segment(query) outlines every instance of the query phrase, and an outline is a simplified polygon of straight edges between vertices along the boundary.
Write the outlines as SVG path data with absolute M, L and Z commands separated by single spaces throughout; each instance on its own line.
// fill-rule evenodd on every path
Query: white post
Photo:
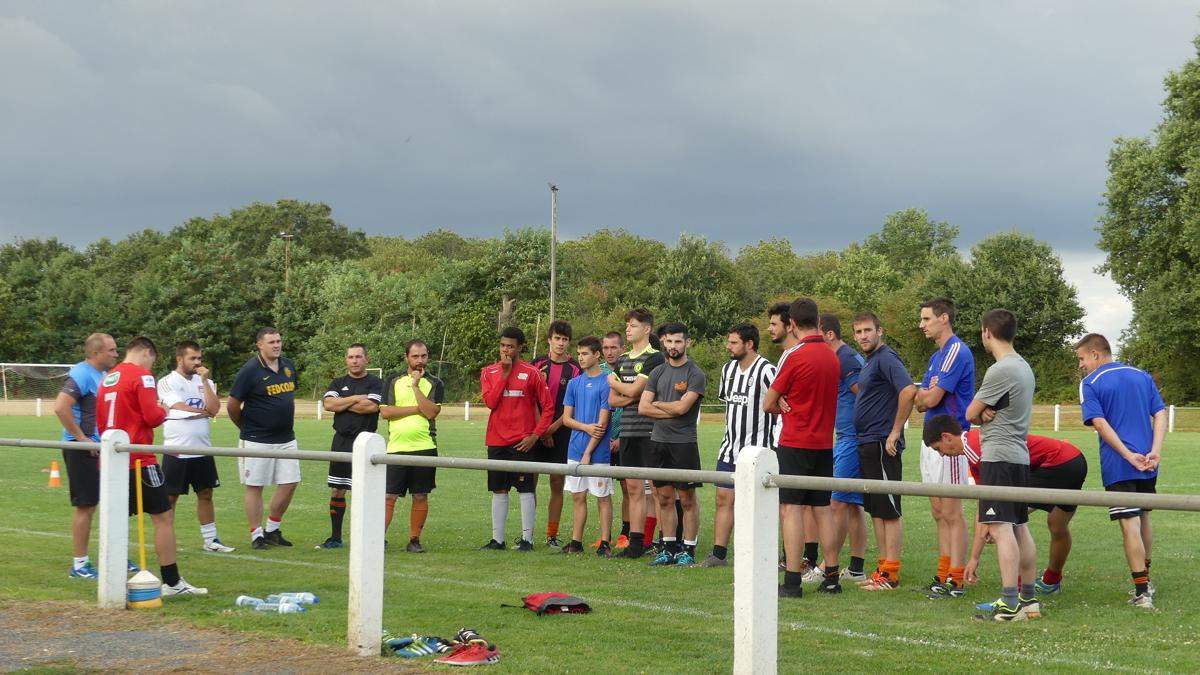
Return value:
M 386 454 L 386 441 L 378 434 L 363 432 L 356 438 L 353 448 L 352 482 L 354 494 L 350 507 L 349 591 L 348 600 L 347 634 L 349 649 L 361 656 L 377 656 L 381 650 L 384 570 L 384 521 L 386 478 L 386 465 L 370 463 L 371 456 Z
M 317 401 L 316 404 L 316 419 L 320 422 L 323 418 L 323 401 Z
M 1056 433 L 1060 430 L 1061 418 L 1061 405 L 1056 403 L 1054 406 L 1053 423 L 1053 428 Z
M 465 400 L 464 405 L 464 421 L 470 421 L 470 402 Z
M 36 398 L 35 407 L 35 413 L 38 418 L 43 416 L 42 398 Z
M 100 481 L 98 575 L 98 605 L 102 608 L 124 608 L 126 604 L 126 592 L 129 533 L 129 459 L 127 454 L 115 453 L 115 443 L 130 443 L 127 432 L 117 429 L 110 429 L 104 433 L 101 439 L 100 462 Z
M 1175 431 L 1176 409 L 1176 405 L 1170 405 L 1168 411 L 1168 431 L 1172 433 Z
M 764 480 L 770 475 L 778 473 L 778 462 L 775 452 L 763 447 L 746 447 L 739 453 L 735 478 L 736 493 L 735 506 L 734 585 L 734 673 L 740 675 L 770 675 L 777 672 L 778 628 L 777 554 L 779 543 L 779 494 L 777 489 L 764 487 Z

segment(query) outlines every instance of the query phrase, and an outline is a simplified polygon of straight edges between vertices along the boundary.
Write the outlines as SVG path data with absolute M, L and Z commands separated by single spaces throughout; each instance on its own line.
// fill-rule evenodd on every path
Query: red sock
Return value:
M 1062 576 L 1061 571 L 1058 571 L 1047 568 L 1044 572 L 1042 579 L 1045 584 L 1051 585 L 1056 584 L 1061 582 Z
M 654 533 L 657 522 L 656 516 L 647 516 L 645 520 L 645 524 L 643 532 L 643 538 L 644 546 L 648 547 L 653 543 L 654 537 Z

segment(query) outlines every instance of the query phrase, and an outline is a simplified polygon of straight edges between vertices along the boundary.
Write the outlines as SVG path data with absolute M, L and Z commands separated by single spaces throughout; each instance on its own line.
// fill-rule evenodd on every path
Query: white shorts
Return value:
M 300 460 L 253 457 L 238 457 L 239 480 L 243 485 L 259 487 L 275 484 L 292 484 L 301 482 Z M 297 450 L 298 446 L 295 440 L 282 444 L 261 443 L 243 440 L 239 442 L 239 448 L 248 449 Z
M 597 498 L 610 497 L 614 490 L 613 479 L 608 477 L 599 477 L 567 475 L 565 481 L 564 490 L 572 494 L 585 492 L 589 492 Z M 578 461 L 568 459 L 567 466 L 571 467 L 579 465 Z M 594 464 L 593 466 L 609 467 L 609 464 Z
M 950 457 L 942 455 L 922 443 L 920 455 L 920 466 L 922 482 L 939 484 L 962 485 L 970 484 L 970 479 L 967 460 L 965 456 L 961 455 Z

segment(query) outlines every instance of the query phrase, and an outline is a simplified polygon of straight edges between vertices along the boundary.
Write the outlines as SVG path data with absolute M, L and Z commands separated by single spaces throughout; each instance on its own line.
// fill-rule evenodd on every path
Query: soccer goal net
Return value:
M 3 406 L 3 414 L 23 415 L 40 414 L 39 407 L 49 411 L 50 403 L 58 394 L 73 364 L 0 363 L 0 400 Z M 38 406 L 40 401 L 44 406 Z

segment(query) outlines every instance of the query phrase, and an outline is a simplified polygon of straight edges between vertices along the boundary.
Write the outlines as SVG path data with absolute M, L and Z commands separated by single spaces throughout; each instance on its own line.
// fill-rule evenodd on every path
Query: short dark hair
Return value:
M 632 319 L 644 324 L 653 325 L 654 321 L 654 316 L 649 310 L 643 307 L 640 307 L 629 310 L 625 316 L 625 320 L 628 321 Z
M 962 433 L 963 429 L 959 422 L 951 415 L 947 414 L 938 414 L 925 421 L 922 432 L 923 441 L 926 446 L 932 447 L 932 444 L 940 440 L 942 433 L 949 433 L 953 435 L 957 435 Z
M 920 304 L 920 309 L 929 308 L 935 316 L 948 315 L 949 322 L 953 323 L 956 316 L 956 308 L 954 303 L 951 299 L 944 297 L 937 297 L 925 301 Z
M 830 313 L 825 313 L 819 315 L 819 329 L 822 333 L 827 332 L 833 332 L 839 341 L 842 337 L 842 331 L 840 321 L 837 315 Z
M 547 340 L 557 334 L 567 337 L 569 341 L 573 337 L 571 324 L 564 320 L 553 320 L 548 326 L 546 335 Z
M 407 356 L 413 347 L 419 345 L 424 346 L 428 349 L 427 343 L 420 339 L 413 339 L 408 341 L 405 345 L 405 356 Z
M 624 345 L 624 335 L 616 331 L 610 331 L 604 335 L 604 339 L 615 338 L 617 339 L 619 344 Z
M 861 311 L 855 315 L 852 322 L 852 326 L 859 323 L 872 322 L 876 329 L 881 328 L 881 322 L 878 316 L 874 312 L 868 311 Z
M 779 316 L 782 324 L 787 328 L 790 316 L 790 303 L 780 302 L 769 307 L 768 312 L 768 317 Z
M 732 327 L 727 331 L 727 335 L 737 334 L 742 341 L 748 343 L 752 342 L 756 351 L 760 343 L 760 336 L 758 328 L 754 325 L 749 323 L 741 323 Z
M 175 356 L 178 358 L 183 357 L 189 350 L 203 353 L 200 346 L 197 342 L 189 340 L 177 342 L 175 349 Z
M 800 297 L 793 301 L 789 308 L 789 318 L 795 324 L 798 329 L 814 329 L 818 328 L 818 324 L 819 310 L 816 302 L 810 298 L 804 297 Z
M 137 336 L 130 340 L 126 346 L 126 352 L 147 350 L 156 357 L 158 352 L 155 343 L 149 337 L 143 336 Z
M 585 348 L 594 353 L 600 353 L 602 348 L 600 339 L 593 336 L 587 336 L 580 339 L 577 343 L 577 348 Z
M 685 324 L 678 322 L 672 322 L 663 325 L 658 332 L 660 338 L 669 334 L 682 334 L 686 339 L 688 336 L 688 329 Z
M 1008 343 L 1012 343 L 1015 337 L 1017 329 L 1017 318 L 1011 311 L 1001 308 L 988 311 L 983 317 L 981 323 L 982 327 L 990 332 L 993 337 Z
M 1097 333 L 1089 333 L 1082 338 L 1076 343 L 1074 348 L 1077 350 L 1085 348 L 1098 351 L 1104 354 L 1112 354 L 1111 345 L 1106 337 Z
M 364 356 L 367 356 L 368 352 L 366 345 L 360 342 L 350 344 L 347 348 L 347 352 L 351 349 L 359 348 L 363 350 Z
M 516 340 L 519 346 L 522 346 L 526 344 L 526 338 L 524 332 L 518 327 L 510 326 L 505 328 L 500 332 L 499 339 L 507 338 Z
M 259 329 L 256 334 L 255 339 L 256 343 L 262 339 L 265 336 L 273 334 L 280 334 L 279 330 L 273 327 L 268 326 Z

